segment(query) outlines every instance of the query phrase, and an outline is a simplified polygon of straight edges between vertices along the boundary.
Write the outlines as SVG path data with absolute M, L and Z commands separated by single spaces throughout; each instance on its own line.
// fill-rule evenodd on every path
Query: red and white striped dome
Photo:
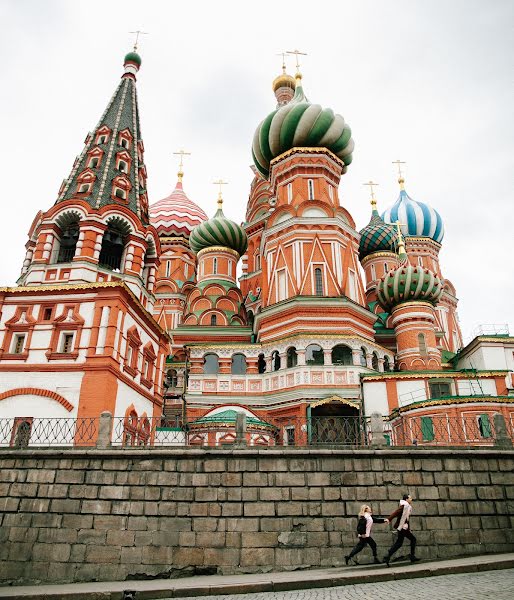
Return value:
M 183 190 L 181 181 L 178 181 L 174 191 L 167 197 L 150 206 L 149 211 L 151 223 L 157 230 L 160 237 L 183 235 L 182 236 L 189 237 L 192 229 L 204 221 L 208 219 L 206 213 L 197 205 L 187 197 Z

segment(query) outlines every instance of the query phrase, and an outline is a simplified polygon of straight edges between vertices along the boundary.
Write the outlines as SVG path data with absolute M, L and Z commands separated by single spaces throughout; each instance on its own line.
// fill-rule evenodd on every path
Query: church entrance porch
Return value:
M 358 403 L 353 400 L 333 396 L 329 398 L 322 399 L 314 402 L 307 408 L 309 445 L 349 445 L 356 446 L 365 445 L 367 441 L 366 424 L 365 419 L 361 416 Z

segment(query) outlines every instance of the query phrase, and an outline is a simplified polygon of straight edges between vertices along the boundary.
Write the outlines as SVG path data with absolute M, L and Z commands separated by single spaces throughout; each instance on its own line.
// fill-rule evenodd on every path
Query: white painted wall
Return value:
M 399 404 L 400 407 L 405 406 L 414 402 L 418 402 L 427 399 L 425 384 L 424 380 L 403 380 L 401 381 L 397 381 L 397 388 Z
M 148 417 L 152 417 L 153 413 L 153 403 L 123 382 L 119 380 L 118 385 L 118 389 L 115 407 L 115 417 L 124 417 L 127 409 L 132 403 L 139 417 L 146 411 Z
M 364 414 L 367 416 L 375 412 L 377 412 L 383 415 L 387 415 L 391 412 L 389 408 L 387 397 L 386 382 L 375 382 L 371 381 L 369 382 L 364 382 L 363 386 L 364 402 Z

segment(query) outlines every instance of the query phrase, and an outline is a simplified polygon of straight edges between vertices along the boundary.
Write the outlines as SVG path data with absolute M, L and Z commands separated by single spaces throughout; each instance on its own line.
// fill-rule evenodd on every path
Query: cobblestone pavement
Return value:
M 365 584 L 349 585 L 338 587 L 282 592 L 267 592 L 232 595 L 202 596 L 202 600 L 490 600 L 514 600 L 514 569 L 449 575 Z M 189 597 L 183 597 L 182 600 L 189 600 Z

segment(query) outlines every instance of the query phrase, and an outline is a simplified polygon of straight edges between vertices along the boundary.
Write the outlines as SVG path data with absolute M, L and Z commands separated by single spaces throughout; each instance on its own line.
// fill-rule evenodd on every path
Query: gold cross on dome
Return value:
M 282 56 L 282 65 L 283 73 L 285 74 L 286 71 L 285 56 L 287 52 L 281 52 L 277 53 L 278 56 Z
M 217 199 L 218 205 L 218 207 L 221 208 L 223 202 L 222 193 L 222 186 L 228 184 L 228 182 L 224 181 L 221 178 L 216 181 L 212 182 L 214 183 L 212 184 L 219 185 L 218 200 Z
M 139 30 L 135 31 L 128 32 L 136 35 L 136 37 L 134 45 L 134 51 L 137 51 L 139 35 L 146 35 L 149 33 Z
M 191 152 L 188 152 L 182 149 L 178 150 L 180 151 L 173 152 L 174 155 L 180 155 L 179 171 L 178 173 L 179 181 L 182 181 L 183 174 L 183 157 L 187 155 L 191 156 Z
M 399 159 L 395 161 L 392 161 L 392 164 L 396 164 L 398 169 L 398 171 L 399 179 L 403 179 L 402 169 L 401 165 L 405 165 L 407 163 L 404 161 L 400 161 Z
M 371 195 L 371 200 L 372 204 L 376 204 L 373 187 L 376 186 L 380 185 L 379 184 L 374 182 L 371 180 L 368 182 L 362 185 L 369 186 Z
M 296 66 L 297 72 L 299 72 L 300 66 L 298 57 L 300 56 L 298 55 L 307 56 L 307 53 L 304 53 L 296 49 L 293 51 L 286 51 L 286 54 L 293 55 L 295 55 L 296 59 Z

